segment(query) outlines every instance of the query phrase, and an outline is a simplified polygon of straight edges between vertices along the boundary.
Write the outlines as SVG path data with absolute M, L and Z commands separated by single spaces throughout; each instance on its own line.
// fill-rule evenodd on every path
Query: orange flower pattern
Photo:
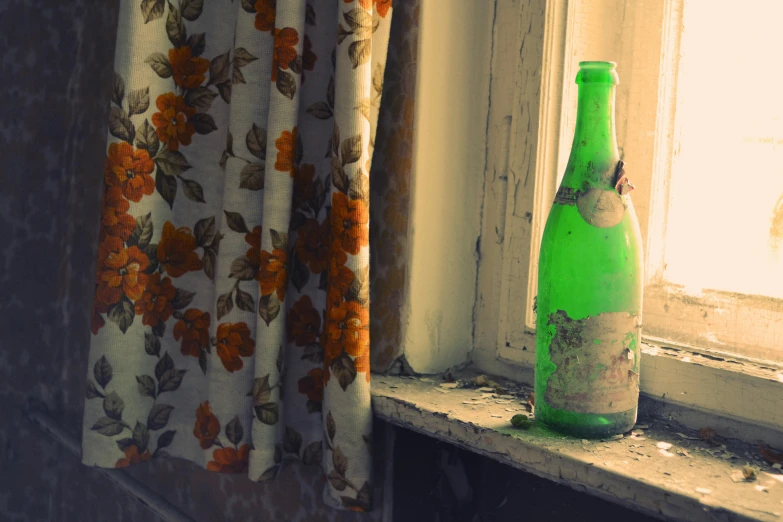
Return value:
M 217 344 L 216 351 L 226 370 L 233 372 L 242 369 L 244 364 L 240 357 L 250 357 L 254 354 L 255 343 L 251 336 L 250 330 L 246 323 L 242 322 L 237 324 L 227 323 L 220 323 L 217 329 Z
M 168 320 L 174 312 L 174 307 L 173 302 L 176 297 L 176 289 L 173 285 L 170 278 L 166 277 L 161 281 L 161 274 L 157 273 L 149 277 L 143 294 L 135 304 L 135 313 L 142 316 L 142 324 L 150 326 L 155 326 Z
M 159 96 L 156 101 L 157 112 L 152 115 L 152 122 L 156 129 L 158 139 L 167 145 L 168 149 L 172 151 L 177 151 L 180 145 L 190 145 L 195 129 L 194 124 L 190 120 L 195 113 L 195 109 L 187 105 L 183 97 L 172 93 L 166 93 Z
M 315 172 L 315 167 L 311 164 L 303 164 L 293 170 L 294 185 L 293 200 L 292 205 L 294 210 L 299 209 L 304 209 L 312 201 L 315 190 L 314 178 Z
M 382 17 L 385 18 L 392 6 L 392 0 L 358 0 L 361 7 L 366 10 L 370 10 L 374 7 L 376 12 Z M 355 0 L 344 0 L 345 3 L 350 3 Z
M 148 449 L 140 453 L 138 447 L 135 445 L 129 445 L 124 451 L 125 457 L 118 460 L 115 465 L 115 468 L 122 468 L 150 460 L 152 457 Z
M 276 16 L 276 0 L 256 0 L 255 5 L 256 15 L 254 24 L 256 29 L 260 31 L 271 31 L 274 29 Z
M 245 241 L 249 244 L 251 248 L 247 250 L 246 255 L 253 267 L 257 270 L 260 265 L 261 245 L 261 241 L 262 227 L 256 226 L 251 233 L 245 234 Z
M 147 275 L 143 273 L 149 265 L 149 258 L 136 246 L 125 248 L 121 239 L 117 237 L 110 236 L 105 238 L 99 247 L 98 289 L 96 293 L 96 298 L 102 305 L 109 305 L 119 302 L 123 295 L 132 300 L 140 299 L 147 279 Z
M 179 277 L 190 271 L 197 271 L 202 269 L 203 265 L 195 249 L 197 245 L 196 239 L 189 228 L 185 227 L 176 228 L 172 223 L 167 221 L 164 225 L 161 238 L 157 250 L 157 258 L 160 264 L 171 277 Z
M 292 307 L 289 312 L 287 323 L 289 342 L 293 342 L 298 346 L 306 346 L 315 343 L 319 336 L 321 323 L 321 318 L 319 313 L 313 305 L 310 296 L 304 294 Z
M 130 207 L 128 200 L 124 199 L 121 186 L 108 187 L 103 195 L 101 218 L 100 241 L 107 236 L 115 236 L 125 240 L 129 238 L 136 225 L 135 219 L 127 213 Z
M 202 449 L 208 449 L 214 444 L 219 435 L 221 427 L 218 419 L 213 413 L 209 401 L 205 401 L 204 403 L 200 404 L 196 411 L 196 419 L 193 434 L 198 440 Z
M 196 309 L 188 309 L 181 317 L 175 325 L 173 331 L 173 336 L 176 341 L 181 341 L 181 354 L 187 356 L 199 357 L 201 350 L 210 345 L 209 331 L 210 321 L 210 314 Z
M 154 164 L 146 150 L 136 149 L 128 143 L 111 143 L 109 146 L 105 170 L 105 182 L 107 186 L 121 188 L 123 196 L 131 201 L 139 202 L 143 195 L 151 195 L 155 188 L 155 182 L 150 175 L 154 169 Z
M 246 473 L 248 469 L 248 464 L 250 449 L 249 444 L 245 444 L 237 449 L 229 447 L 216 449 L 213 453 L 213 460 L 207 464 L 207 470 L 232 474 Z
M 369 350 L 367 350 L 359 356 L 354 360 L 357 373 L 364 373 L 366 382 L 370 383 L 370 354 Z
M 356 358 L 369 350 L 369 309 L 354 301 L 345 301 L 338 307 L 331 308 L 328 312 L 330 321 L 329 326 L 329 342 L 340 343 L 348 354 Z
M 351 199 L 345 194 L 338 192 L 333 194 L 331 216 L 332 239 L 339 242 L 342 249 L 353 255 L 357 255 L 361 247 L 369 245 L 369 231 L 367 227 L 369 223 L 369 210 L 365 202 L 361 200 Z
M 290 27 L 286 27 L 281 29 L 274 28 L 274 42 L 273 55 L 272 74 L 271 81 L 276 82 L 278 78 L 278 69 L 288 70 L 292 61 L 297 58 L 297 52 L 295 48 L 299 41 L 298 31 Z
M 336 241 L 332 243 L 329 261 L 329 270 L 330 292 L 334 292 L 340 299 L 346 294 L 355 277 L 354 273 L 346 265 L 347 259 L 347 255 L 340 247 L 340 243 Z
M 274 166 L 276 170 L 290 172 L 292 179 L 294 176 L 294 169 L 295 151 L 297 135 L 297 129 L 295 126 L 292 131 L 284 130 L 275 142 L 277 153 L 276 161 Z
M 323 370 L 320 368 L 314 368 L 308 372 L 305 376 L 298 381 L 298 389 L 299 393 L 304 394 L 311 401 L 319 403 L 323 401 L 323 391 L 324 383 Z
M 322 5 L 294 0 L 243 0 L 237 14 L 263 33 L 251 41 L 214 38 L 212 20 L 201 21 L 203 2 L 169 2 L 162 11 L 147 2 L 135 6 L 132 23 L 151 34 L 150 41 L 169 42 L 129 65 L 120 60 L 114 80 L 104 172 L 95 291 L 91 322 L 94 358 L 87 399 L 104 398 L 84 415 L 100 414 L 85 427 L 104 436 L 111 449 L 92 453 L 103 465 L 125 467 L 167 454 L 190 455 L 199 447 L 209 470 L 227 473 L 253 473 L 253 480 L 273 477 L 284 454 L 316 463 L 323 456 L 332 497 L 346 509 L 369 510 L 370 482 L 361 473 L 366 456 L 350 449 L 348 462 L 336 469 L 330 452 L 361 442 L 370 428 L 325 390 L 330 386 L 351 387 L 369 382 L 369 184 L 367 177 L 374 144 L 374 117 L 364 113 L 365 103 L 378 103 L 386 49 L 378 24 L 389 24 L 390 0 L 354 0 L 352 6 L 339 5 L 339 28 L 327 22 L 331 15 Z M 272 64 L 272 100 L 284 111 L 265 122 L 233 122 L 234 113 L 258 114 L 257 74 Z M 322 406 L 331 442 L 322 446 L 317 434 L 296 432 L 300 422 L 288 423 L 292 411 L 321 415 Z M 247 398 L 246 406 L 227 413 L 227 402 L 203 395 L 207 375 Z M 324 166 L 322 145 L 313 144 L 314 120 L 330 120 L 331 139 Z M 357 82 L 370 82 L 371 99 L 346 104 L 346 90 L 358 87 Z M 260 207 L 276 191 L 287 195 L 293 187 L 292 206 Z M 270 433 L 269 443 L 251 452 L 258 428 Z M 299 1 L 303 17 L 297 22 L 285 2 Z M 287 396 L 284 416 L 280 400 L 295 382 L 299 393 Z M 130 365 L 123 357 L 150 357 L 144 365 Z M 266 362 L 256 361 L 256 335 Z M 251 366 L 252 388 L 241 383 Z M 381 207 L 404 210 L 404 200 Z M 315 68 L 319 61 L 331 57 L 331 67 Z M 154 73 L 161 81 L 138 83 Z M 373 20 L 352 9 L 373 11 Z M 319 95 L 312 107 L 286 105 L 308 103 Z M 272 211 L 271 226 L 260 221 Z M 266 190 L 264 198 L 251 197 L 257 190 Z
M 201 57 L 193 56 L 193 52 L 190 46 L 175 48 L 169 50 L 169 59 L 173 73 L 173 78 L 176 85 L 185 89 L 192 89 L 201 85 L 205 79 L 205 74 L 209 68 L 209 61 Z M 159 110 L 164 110 L 159 107 Z
M 260 268 L 258 274 L 258 278 L 260 285 L 261 295 L 266 296 L 274 293 L 281 302 L 285 299 L 287 279 L 287 254 L 284 250 L 278 249 L 274 249 L 271 253 L 262 249 L 260 256 Z
M 298 232 L 298 237 L 295 248 L 301 262 L 309 266 L 310 271 L 315 274 L 319 274 L 328 268 L 329 262 L 329 222 L 326 220 L 319 224 L 315 219 L 308 219 L 301 227 Z

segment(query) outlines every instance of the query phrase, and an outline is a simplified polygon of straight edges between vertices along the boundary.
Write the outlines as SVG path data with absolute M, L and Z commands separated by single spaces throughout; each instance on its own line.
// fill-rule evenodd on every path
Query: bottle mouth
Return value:
M 619 85 L 619 78 L 616 71 L 616 63 L 605 61 L 583 61 L 579 63 L 580 69 L 576 76 L 575 84 L 594 84 Z

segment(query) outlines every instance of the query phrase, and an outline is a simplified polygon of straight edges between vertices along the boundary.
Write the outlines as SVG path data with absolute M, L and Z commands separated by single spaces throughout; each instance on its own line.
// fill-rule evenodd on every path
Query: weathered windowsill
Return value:
M 638 435 L 630 435 L 619 440 L 587 441 L 567 437 L 537 426 L 527 431 L 514 429 L 508 420 L 516 413 L 526 413 L 525 403 L 530 389 L 496 378 L 515 398 L 497 398 L 470 388 L 445 388 L 434 378 L 376 376 L 373 382 L 372 397 L 375 414 L 388 422 L 432 436 L 548 479 L 661 518 L 692 521 L 709 520 L 783 521 L 783 473 L 762 460 L 757 447 L 731 440 L 701 441 L 698 434 L 658 418 L 640 419 L 639 424 L 650 426 Z M 742 476 L 742 467 L 748 463 L 759 468 L 756 480 L 746 481 Z M 476 374 L 455 375 L 460 380 Z

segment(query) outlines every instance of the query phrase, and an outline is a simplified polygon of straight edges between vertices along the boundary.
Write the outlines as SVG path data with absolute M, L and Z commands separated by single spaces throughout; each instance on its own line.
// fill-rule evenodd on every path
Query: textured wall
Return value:
M 104 158 L 118 0 L 73 0 L 61 3 L 0 0 L 0 159 L 0 236 L 2 243 L 0 271 L 0 520 L 17 522 L 38 521 L 157 521 L 146 506 L 132 499 L 24 419 L 23 412 L 32 406 L 48 411 L 63 428 L 77 437 L 80 430 L 98 228 L 100 187 Z M 367 516 L 327 509 L 321 500 L 322 476 L 316 469 L 289 466 L 273 485 L 252 484 L 246 477 L 209 473 L 181 460 L 166 460 L 135 467 L 130 472 L 197 520 L 274 520 L 343 521 L 379 519 L 379 510 Z M 414 28 L 413 6 L 405 6 L 407 29 L 396 28 L 397 41 Z M 389 89 L 413 88 L 411 81 L 390 81 Z M 400 75 L 391 56 L 386 73 Z M 401 113 L 410 114 L 409 101 Z M 400 100 L 400 93 L 388 97 Z

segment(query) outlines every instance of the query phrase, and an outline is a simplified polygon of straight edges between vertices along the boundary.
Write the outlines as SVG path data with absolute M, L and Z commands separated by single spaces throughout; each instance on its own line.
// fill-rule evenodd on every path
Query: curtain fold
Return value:
M 121 0 L 106 162 L 83 435 L 83 463 L 103 467 L 123 467 L 166 455 L 188 459 L 212 471 L 249 474 L 252 480 L 271 480 L 288 457 L 323 466 L 328 480 L 323 499 L 332 506 L 362 511 L 371 509 L 371 416 L 369 386 L 369 177 L 392 12 L 390 0 Z

